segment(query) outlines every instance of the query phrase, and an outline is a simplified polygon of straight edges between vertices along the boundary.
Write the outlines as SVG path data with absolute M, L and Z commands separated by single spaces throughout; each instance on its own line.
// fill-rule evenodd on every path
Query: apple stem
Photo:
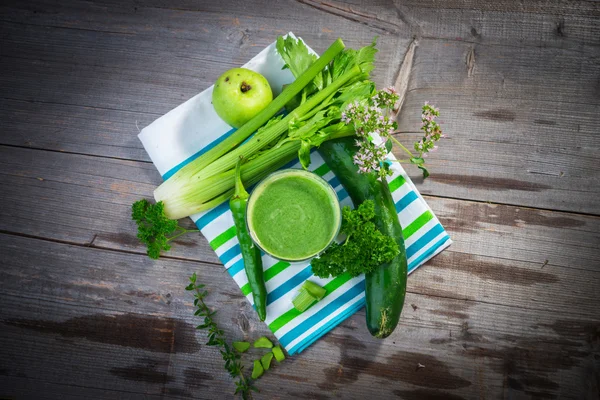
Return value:
M 251 90 L 251 86 L 244 81 L 241 86 L 240 88 L 243 94 L 244 93 L 248 91 Z

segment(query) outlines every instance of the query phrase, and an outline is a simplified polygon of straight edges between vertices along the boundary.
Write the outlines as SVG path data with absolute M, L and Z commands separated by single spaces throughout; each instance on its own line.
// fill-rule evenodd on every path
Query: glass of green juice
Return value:
M 335 190 L 323 179 L 314 173 L 300 169 L 284 169 L 271 174 L 259 183 L 250 195 L 247 207 L 247 226 L 253 240 L 264 252 L 277 259 L 292 262 L 305 261 L 319 254 L 332 244 L 339 232 L 341 221 L 340 204 Z

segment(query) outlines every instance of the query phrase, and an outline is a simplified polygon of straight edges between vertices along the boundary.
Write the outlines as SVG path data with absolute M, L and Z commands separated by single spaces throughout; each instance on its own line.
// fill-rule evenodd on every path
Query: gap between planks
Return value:
M 118 108 L 105 107 L 81 104 L 66 103 L 51 101 L 45 101 L 29 99 L 23 99 L 7 97 L 1 97 L 1 99 L 11 101 L 29 103 L 40 104 L 61 105 L 65 106 L 85 108 L 101 110 L 108 111 L 114 111 L 135 114 L 149 115 L 159 117 L 164 114 L 150 112 L 146 111 L 130 110 L 126 109 Z M 11 58 L 9 57 L 3 56 L 3 58 Z M 15 58 L 22 59 L 24 58 L 12 57 Z M 73 65 L 72 63 L 67 65 Z M 24 59 L 27 60 L 32 60 L 30 59 Z
M 34 236 L 29 234 L 14 233 L 0 229 L 0 234 L 2 234 L 53 243 L 61 245 L 66 245 L 81 248 L 85 248 L 118 253 L 146 257 L 145 253 L 127 250 L 110 248 L 99 246 L 93 246 L 88 243 L 83 244 L 79 243 L 62 240 Z M 407 290 L 407 292 L 414 295 L 468 302 L 485 304 L 516 309 L 538 311 L 547 311 L 547 309 L 509 305 L 509 304 L 498 303 L 477 299 L 478 300 L 461 297 L 454 297 L 427 293 L 423 293 L 416 291 Z M 180 261 L 213 266 L 223 267 L 222 263 L 216 263 L 208 261 L 203 261 L 165 255 L 160 258 L 169 261 Z M 455 253 L 467 254 L 468 253 L 454 252 Z M 560 266 L 554 266 L 558 268 L 565 268 Z M 222 272 L 227 272 L 224 268 Z M 499 258 L 497 257 L 489 257 L 492 258 Z M 30 298 L 26 296 L 23 298 Z
M 173 313 L 141 313 L 133 311 L 124 311 L 119 309 L 95 306 L 90 306 L 80 303 L 75 303 L 68 301 L 63 301 L 65 302 L 58 301 L 52 297 L 45 298 L 39 294 L 30 296 L 19 294 L 8 294 L 7 292 L 0 294 L 0 297 L 4 296 L 9 298 L 27 300 L 39 300 L 43 299 L 44 303 L 65 306 L 71 306 L 75 309 L 85 309 L 95 311 L 100 311 L 110 313 L 114 315 L 132 314 L 140 316 L 151 316 L 161 318 L 166 318 L 173 317 Z M 7 320 L 1 317 L 0 318 L 0 322 L 6 322 Z M 194 318 L 193 314 L 190 314 L 190 319 Z M 192 302 L 188 303 L 192 305 Z
M 64 245 L 68 245 L 81 248 L 87 248 L 113 252 L 139 256 L 148 256 L 144 253 L 132 250 L 119 249 L 95 245 L 93 245 L 93 240 L 94 242 L 98 234 L 95 234 L 90 242 L 86 243 L 81 243 L 64 240 L 33 235 L 24 233 L 7 231 L 8 230 L 0 230 L 0 234 L 2 234 L 30 239 L 37 240 Z M 161 255 L 161 259 L 189 262 L 200 264 L 204 264 L 223 267 L 223 263 L 217 263 L 209 261 L 204 261 L 182 257 L 167 255 Z
M 37 378 L 33 378 L 25 377 L 14 375 L 4 375 L 13 379 L 23 379 L 28 381 L 35 380 L 35 384 L 31 386 L 37 386 L 40 384 L 46 384 L 58 386 L 63 387 L 71 387 L 85 389 L 92 389 L 101 391 L 122 393 L 142 395 L 146 398 L 169 399 L 180 399 L 180 397 L 171 397 L 164 394 L 148 394 L 144 392 L 138 391 L 130 391 L 119 389 L 109 388 L 105 388 L 93 386 L 89 386 L 73 384 L 68 384 L 52 381 L 45 380 L 41 380 Z
M 65 150 L 49 149 L 41 147 L 20 145 L 10 144 L 0 144 L 1 147 L 24 149 L 38 151 L 42 151 L 55 153 L 76 155 L 81 156 L 90 157 L 94 157 L 102 159 L 108 159 L 122 161 L 127 161 L 143 163 L 148 164 L 152 164 L 152 161 L 143 160 L 113 156 L 100 155 L 96 154 L 90 154 Z
M 425 198 L 429 197 L 432 198 L 445 199 L 468 202 L 484 204 L 506 206 L 511 207 L 515 207 L 525 209 L 561 213 L 576 216 L 598 218 L 600 218 L 600 214 L 588 213 L 575 211 L 563 210 L 559 210 L 555 209 L 547 208 L 524 206 L 519 204 L 506 202 L 497 202 L 481 200 L 460 198 L 451 196 L 430 194 L 420 194 Z M 600 223 L 600 219 L 598 222 Z

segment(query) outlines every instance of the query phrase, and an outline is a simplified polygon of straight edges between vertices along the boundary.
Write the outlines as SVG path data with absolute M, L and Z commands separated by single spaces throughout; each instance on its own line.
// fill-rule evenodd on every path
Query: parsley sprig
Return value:
M 196 284 L 197 277 L 195 272 L 189 277 L 190 283 L 185 289 L 188 291 L 194 291 L 194 306 L 197 308 L 194 315 L 204 318 L 203 324 L 197 326 L 196 329 L 204 329 L 208 330 L 208 339 L 207 346 L 215 346 L 220 348 L 220 352 L 225 363 L 225 368 L 229 374 L 235 381 L 236 387 L 235 394 L 241 394 L 243 399 L 251 399 L 252 395 L 251 391 L 258 391 L 250 379 L 245 377 L 243 371 L 243 366 L 240 360 L 241 357 L 234 347 L 228 344 L 223 330 L 219 328 L 213 317 L 217 311 L 211 311 L 204 300 L 208 293 L 205 289 L 203 284 Z
M 137 237 L 147 246 L 147 253 L 150 258 L 155 259 L 159 259 L 161 251 L 168 251 L 171 247 L 169 242 L 187 233 L 197 231 L 194 229 L 185 229 L 178 224 L 178 221 L 169 219 L 165 214 L 164 209 L 164 205 L 161 200 L 155 204 L 150 203 L 147 199 L 142 199 L 132 204 L 132 219 L 136 222 L 138 229 Z
M 399 252 L 398 244 L 392 238 L 381 233 L 372 221 L 375 217 L 374 201 L 368 199 L 353 211 L 346 205 L 342 210 L 342 221 L 341 232 L 347 236 L 346 240 L 342 244 L 334 243 L 318 258 L 312 260 L 312 270 L 315 275 L 324 278 L 348 273 L 352 276 L 357 276 L 363 273 L 372 272 L 382 264 L 391 261 Z

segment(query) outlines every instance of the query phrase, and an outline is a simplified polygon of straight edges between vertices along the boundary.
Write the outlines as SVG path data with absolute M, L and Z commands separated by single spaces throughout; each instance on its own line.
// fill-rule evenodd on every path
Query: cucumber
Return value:
M 384 338 L 390 335 L 398 323 L 405 300 L 407 272 L 407 261 L 402 230 L 387 181 L 379 181 L 375 173 L 359 174 L 357 166 L 353 162 L 353 156 L 357 150 L 354 140 L 350 137 L 326 141 L 320 145 L 319 152 L 329 167 L 340 181 L 356 206 L 367 200 L 372 200 L 375 204 L 376 217 L 374 222 L 381 232 L 394 238 L 399 246 L 400 252 L 391 262 L 382 265 L 375 271 L 366 275 L 365 280 L 366 302 L 366 321 L 368 329 L 373 336 L 379 338 Z

